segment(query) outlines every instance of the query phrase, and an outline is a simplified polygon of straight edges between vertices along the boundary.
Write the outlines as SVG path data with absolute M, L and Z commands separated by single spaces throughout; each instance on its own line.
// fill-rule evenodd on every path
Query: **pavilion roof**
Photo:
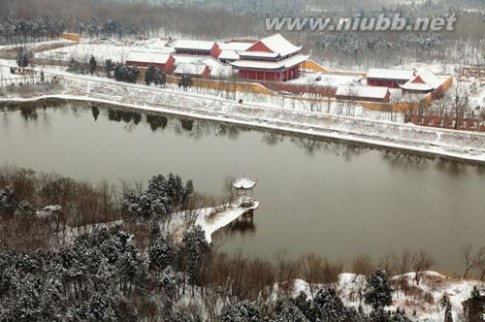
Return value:
M 237 189 L 249 189 L 253 188 L 256 184 L 256 181 L 254 181 L 244 176 L 234 181 L 233 186 Z

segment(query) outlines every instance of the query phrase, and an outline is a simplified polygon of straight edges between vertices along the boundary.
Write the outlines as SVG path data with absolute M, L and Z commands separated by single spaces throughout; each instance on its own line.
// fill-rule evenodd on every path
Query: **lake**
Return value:
M 197 191 L 217 195 L 223 191 L 225 177 L 245 175 L 259 181 L 254 192 L 261 206 L 254 214 L 253 226 L 224 230 L 216 235 L 216 248 L 228 252 L 240 251 L 250 256 L 271 257 L 277 251 L 286 250 L 292 258 L 312 251 L 331 260 L 349 263 L 357 254 L 368 254 L 376 260 L 391 252 L 427 250 L 437 263 L 433 268 L 448 274 L 463 272 L 461 249 L 464 245 L 485 246 L 485 167 L 426 158 L 309 138 L 290 136 L 204 121 L 182 120 L 175 117 L 151 116 L 116 111 L 105 108 L 93 109 L 91 104 L 69 104 L 55 107 L 0 112 L 0 162 L 46 172 L 57 172 L 63 175 L 96 183 L 107 180 L 113 183 L 147 180 L 155 174 L 177 173 L 185 179 L 192 179 Z

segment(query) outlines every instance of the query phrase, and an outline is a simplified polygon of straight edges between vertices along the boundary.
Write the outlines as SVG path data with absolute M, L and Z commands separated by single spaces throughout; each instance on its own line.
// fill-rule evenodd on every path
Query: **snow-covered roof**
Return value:
M 401 88 L 409 90 L 424 91 L 428 91 L 436 89 L 442 85 L 444 81 L 444 79 L 436 75 L 428 69 L 423 69 L 418 71 L 416 76 L 406 83 L 400 86 Z
M 193 63 L 200 62 L 202 58 L 201 56 L 184 55 L 180 55 L 174 54 L 173 56 L 175 60 L 176 64 L 183 63 Z
M 171 55 L 174 57 L 176 65 L 183 64 L 208 65 L 211 70 L 211 74 L 217 76 L 221 75 L 226 76 L 230 75 L 233 69 L 228 65 L 224 64 L 217 59 L 210 56 L 202 56 L 180 55 Z
M 160 64 L 166 64 L 169 59 L 171 55 L 169 54 L 157 51 L 130 51 L 126 60 L 126 61 L 137 62 L 153 63 Z
M 219 48 L 223 51 L 227 50 L 232 51 L 245 51 L 249 48 L 255 43 L 253 42 L 245 42 L 232 41 L 228 42 L 219 42 L 218 44 Z
M 237 61 L 230 63 L 232 65 L 238 68 L 262 69 L 274 69 L 289 68 L 301 63 L 310 57 L 307 55 L 296 55 L 280 61 L 263 61 L 243 60 Z
M 378 98 L 380 99 L 385 98 L 389 90 L 387 87 L 369 86 L 348 86 L 344 85 L 337 87 L 336 96 L 348 96 L 366 98 Z
M 280 56 L 286 56 L 298 52 L 302 47 L 298 47 L 289 42 L 289 41 L 280 34 L 277 34 L 264 38 L 259 41 L 260 42 L 271 51 L 276 54 Z M 244 54 L 251 52 L 251 48 L 249 48 Z
M 240 56 L 239 55 L 235 50 L 222 50 L 218 58 L 218 59 L 223 60 L 238 60 Z
M 231 74 L 232 70 L 231 66 L 226 64 L 221 63 L 219 60 L 209 56 L 210 57 L 205 57 L 200 60 L 200 62 L 206 65 L 211 69 L 211 73 L 215 76 L 227 76 Z
M 244 176 L 234 181 L 233 186 L 237 189 L 250 189 L 252 188 L 256 185 L 256 181 L 250 180 Z
M 188 49 L 197 50 L 210 51 L 214 45 L 216 43 L 213 41 L 193 40 L 177 40 L 174 46 L 175 49 Z
M 444 81 L 443 79 L 436 75 L 428 69 L 418 70 L 417 76 L 425 83 L 431 86 L 435 89 L 442 85 Z
M 427 84 L 423 83 L 418 83 L 408 82 L 400 86 L 400 88 L 407 90 L 424 91 L 428 91 L 433 90 L 433 87 Z
M 247 57 L 253 57 L 272 58 L 277 58 L 279 54 L 277 53 L 272 52 L 256 51 L 245 51 L 240 53 L 240 56 Z
M 367 78 L 387 79 L 404 80 L 409 80 L 414 77 L 414 71 L 412 70 L 405 70 L 383 69 L 369 69 L 368 73 L 367 74 Z
M 183 74 L 198 75 L 202 75 L 208 66 L 204 64 L 200 63 L 178 63 L 174 71 L 175 74 Z

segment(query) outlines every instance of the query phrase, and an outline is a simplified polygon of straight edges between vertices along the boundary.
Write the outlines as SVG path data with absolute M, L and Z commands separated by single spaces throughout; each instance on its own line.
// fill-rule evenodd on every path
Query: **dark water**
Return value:
M 242 233 L 236 228 L 219 233 L 216 239 L 219 249 L 226 251 L 241 251 L 247 255 L 269 257 L 276 251 L 287 250 L 293 258 L 311 251 L 333 260 L 341 260 L 348 263 L 355 255 L 366 253 L 376 260 L 392 251 L 397 252 L 407 249 L 413 251 L 424 249 L 431 254 L 437 263 L 434 268 L 447 273 L 462 273 L 461 247 L 466 244 L 485 247 L 485 168 L 435 160 L 429 160 L 352 146 L 232 127 L 215 123 L 160 117 L 111 112 L 102 108 L 96 122 L 90 106 L 82 105 L 74 107 L 70 105 L 33 111 L 11 111 L 0 114 L 0 162 L 47 172 L 53 171 L 75 178 L 97 183 L 104 179 L 114 183 L 122 181 L 146 180 L 155 174 L 173 172 L 194 180 L 197 190 L 211 194 L 220 194 L 225 177 L 245 174 L 259 181 L 254 194 L 262 206 L 254 213 L 254 226 Z

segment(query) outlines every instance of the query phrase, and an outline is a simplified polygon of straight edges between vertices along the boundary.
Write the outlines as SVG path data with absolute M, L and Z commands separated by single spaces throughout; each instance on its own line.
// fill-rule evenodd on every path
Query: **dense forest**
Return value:
M 353 296 L 361 304 L 350 306 L 337 290 L 339 276 L 344 270 L 343 263 L 333 263 L 312 253 L 304 255 L 297 259 L 288 259 L 284 252 L 275 254 L 275 259 L 248 258 L 238 254 L 221 253 L 208 243 L 201 227 L 194 224 L 193 211 L 208 203 L 195 190 L 191 180 L 185 181 L 177 175 L 155 175 L 147 184 L 123 185 L 120 190 L 106 182 L 96 186 L 54 174 L 41 174 L 28 170 L 2 166 L 0 172 L 0 321 L 123 321 L 248 322 L 269 321 L 332 322 L 337 321 L 360 322 L 413 321 L 412 312 L 388 310 L 395 291 L 427 303 L 434 301 L 432 295 L 417 288 L 426 271 L 433 266 L 433 259 L 424 252 L 404 252 L 399 255 L 389 255 L 376 264 L 367 256 L 357 256 L 347 268 L 363 278 Z M 175 233 L 169 229 L 174 212 L 187 211 L 184 233 Z M 299 279 L 309 282 L 309 294 L 300 292 L 292 282 Z M 409 272 L 414 272 L 414 280 L 390 279 L 391 275 Z M 117 119 L 136 118 L 136 116 L 112 111 L 110 118 Z M 471 307 L 480 300 L 478 288 L 470 299 Z M 445 308 L 450 305 L 445 295 L 442 300 Z M 478 268 L 470 265 L 467 270 Z
M 375 66 L 389 66 L 403 64 L 411 61 L 475 64 L 484 62 L 485 42 L 483 38 L 483 25 L 485 21 L 483 2 L 468 0 L 459 5 L 449 1 L 413 3 L 392 3 L 375 0 L 359 1 L 305 1 L 301 0 L 287 1 L 228 1 L 214 0 L 185 2 L 169 1 L 106 1 L 84 0 L 80 1 L 60 0 L 20 0 L 16 1 L 0 0 L 0 7 L 4 9 L 0 15 L 0 43 L 17 43 L 54 36 L 63 30 L 82 33 L 84 37 L 100 37 L 151 36 L 168 35 L 207 39 L 223 39 L 241 37 L 260 37 L 276 32 L 266 29 L 265 18 L 309 17 L 374 17 L 382 12 L 388 16 L 398 13 L 412 21 L 420 17 L 444 16 L 456 13 L 457 19 L 455 31 L 429 32 L 343 32 L 312 31 L 292 32 L 281 30 L 290 40 L 304 46 L 305 51 L 310 52 L 314 58 L 334 66 L 341 66 L 365 68 Z

